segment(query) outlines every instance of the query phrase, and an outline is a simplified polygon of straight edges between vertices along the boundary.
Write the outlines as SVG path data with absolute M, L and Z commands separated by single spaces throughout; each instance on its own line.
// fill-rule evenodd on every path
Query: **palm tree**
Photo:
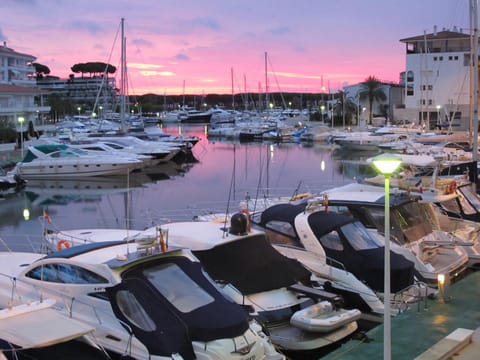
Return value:
M 383 83 L 373 76 L 369 76 L 361 85 L 361 94 L 367 98 L 369 103 L 369 124 L 372 124 L 373 111 L 372 107 L 374 101 L 386 101 L 386 95 L 382 87 Z
M 342 118 L 345 114 L 345 119 L 347 123 L 343 125 L 351 125 L 351 121 L 353 117 L 357 110 L 357 106 L 351 98 L 346 96 L 346 92 L 339 90 L 337 94 L 337 101 L 334 107 L 335 118 Z

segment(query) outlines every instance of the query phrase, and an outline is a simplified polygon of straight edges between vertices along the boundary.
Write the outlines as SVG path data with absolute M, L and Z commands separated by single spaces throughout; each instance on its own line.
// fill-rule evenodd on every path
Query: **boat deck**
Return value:
M 414 359 L 422 355 L 421 359 L 426 360 L 441 359 L 432 349 L 436 345 L 448 343 L 448 336 L 459 328 L 473 330 L 480 328 L 480 306 L 478 300 L 480 296 L 480 272 L 474 272 L 449 287 L 446 293 L 448 301 L 430 300 L 422 304 L 420 308 L 415 307 L 393 318 L 391 324 L 391 347 L 392 359 Z M 347 360 L 370 359 L 368 360 L 383 359 L 383 324 L 366 333 L 366 338 L 362 340 L 350 340 L 334 351 L 322 358 L 330 360 L 338 359 Z M 473 346 L 478 359 L 480 344 L 474 342 L 462 350 L 455 352 L 455 357 L 442 357 L 446 359 L 467 360 Z

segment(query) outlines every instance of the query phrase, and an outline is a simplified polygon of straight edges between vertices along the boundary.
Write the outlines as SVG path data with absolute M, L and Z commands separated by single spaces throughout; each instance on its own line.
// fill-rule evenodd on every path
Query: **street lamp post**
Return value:
M 397 156 L 390 154 L 382 154 L 373 158 L 373 163 L 375 167 L 385 178 L 384 215 L 385 238 L 384 255 L 384 360 L 391 360 L 391 303 L 390 276 L 391 272 L 390 263 L 390 185 L 390 176 L 397 170 L 401 163 L 401 159 Z
M 80 118 L 81 109 L 80 105 L 78 108 L 77 106 L 78 115 Z
M 23 131 L 23 127 L 24 117 L 18 117 L 18 121 L 20 124 L 20 134 L 21 134 L 20 138 L 21 152 L 21 157 L 23 161 L 24 153 L 24 148 Z
M 440 112 L 441 107 L 440 105 L 436 105 L 437 113 L 437 124 L 440 130 L 441 125 Z
M 321 118 L 323 124 L 324 122 L 324 115 L 325 105 L 321 105 L 320 107 L 321 111 Z

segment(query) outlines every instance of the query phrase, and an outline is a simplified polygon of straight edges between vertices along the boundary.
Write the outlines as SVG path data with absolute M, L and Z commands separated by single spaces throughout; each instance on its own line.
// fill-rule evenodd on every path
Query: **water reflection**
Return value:
M 25 234 L 40 238 L 42 228 L 40 220 L 45 210 L 58 228 L 120 227 L 142 228 L 166 221 L 189 220 L 199 214 L 234 209 L 247 194 L 252 197 L 290 195 L 296 192 L 319 191 L 350 182 L 364 169 L 358 166 L 354 167 L 351 162 L 357 154 L 339 156 L 332 145 L 320 144 L 305 145 L 293 143 L 238 143 L 207 139 L 203 126 L 188 126 L 164 128 L 165 133 L 176 135 L 198 136 L 200 140 L 192 150 L 192 156 L 189 161 L 162 165 L 158 168 L 124 177 L 86 179 L 61 181 L 30 181 L 24 190 L 10 195 L 0 202 L 0 213 L 2 220 L 0 227 L 0 237 L 7 241 Z M 27 206 L 30 211 L 30 220 L 24 221 L 22 210 Z

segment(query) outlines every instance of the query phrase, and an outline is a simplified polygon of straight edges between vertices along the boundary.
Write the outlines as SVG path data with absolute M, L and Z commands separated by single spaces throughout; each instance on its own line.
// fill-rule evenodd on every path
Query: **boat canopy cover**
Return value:
M 271 221 L 281 221 L 290 223 L 295 229 L 295 219 L 298 214 L 305 211 L 306 203 L 302 202 L 303 203 L 295 204 L 283 203 L 274 205 L 264 210 L 261 216 L 259 225 L 263 227 Z M 322 234 L 328 233 L 334 229 L 356 220 L 353 218 L 333 212 L 320 212 L 324 215 L 316 219 L 316 225 Z
M 376 244 L 365 243 L 364 248 L 356 248 L 351 244 L 356 241 L 362 241 L 362 237 L 349 234 L 342 230 L 352 226 L 360 233 L 363 227 L 357 219 L 334 212 L 316 211 L 309 214 L 308 219 L 308 224 L 317 239 L 321 244 L 328 258 L 334 259 L 338 262 L 332 265 L 337 266 L 342 265 L 359 279 L 365 282 L 373 289 L 377 291 L 383 291 L 384 285 L 384 247 Z M 392 281 L 391 286 L 392 292 L 398 292 L 413 284 L 414 280 L 414 264 L 401 255 L 390 251 Z M 280 221 L 287 222 L 298 231 L 295 226 L 295 219 L 297 215 L 305 210 L 306 202 L 299 204 L 278 204 L 270 207 L 262 213 L 259 226 L 268 227 L 268 223 L 272 221 Z M 339 232 L 339 236 L 334 238 L 339 243 L 328 246 L 322 242 L 322 236 L 326 236 L 333 231 Z M 362 227 L 356 229 L 357 223 Z
M 264 210 L 261 215 L 259 225 L 264 226 L 270 221 L 274 220 L 279 221 L 287 222 L 293 225 L 296 216 L 305 210 L 306 204 L 307 203 L 303 202 L 299 204 L 284 203 L 273 205 Z
M 151 355 L 170 356 L 175 353 L 180 353 L 183 359 L 195 359 L 191 341 L 198 341 L 207 342 L 223 338 L 233 338 L 242 335 L 249 327 L 247 312 L 237 304 L 223 296 L 204 273 L 201 264 L 184 256 L 169 256 L 162 258 L 156 258 L 152 261 L 142 262 L 122 274 L 122 281 L 119 285 L 106 289 L 115 313 L 121 320 L 130 326 L 133 332 L 148 349 Z M 122 292 L 131 294 L 139 305 L 135 307 L 136 314 L 142 313 L 140 305 L 150 320 L 151 328 L 143 328 L 138 326 L 138 322 L 132 320 L 132 314 L 127 311 L 119 299 Z M 199 291 L 206 295 L 207 300 L 200 305 L 190 309 L 180 308 L 177 302 L 169 299 L 167 293 L 169 289 L 180 290 L 185 297 L 191 296 L 195 298 Z M 176 274 L 184 276 L 192 285 L 182 286 L 181 277 L 162 277 L 161 273 L 168 268 L 182 269 Z M 194 304 L 203 299 L 189 300 Z M 178 302 L 183 301 L 178 297 Z
M 194 252 L 212 278 L 216 280 L 232 284 L 243 294 L 247 295 L 290 286 L 298 282 L 307 282 L 312 274 L 307 270 L 296 260 L 284 256 L 274 249 L 262 233 L 252 236 L 243 237 L 235 241 L 227 242 L 210 249 Z
M 383 292 L 384 288 L 385 248 L 386 247 L 367 243 L 360 249 L 359 244 L 368 239 L 361 240 L 361 233 L 364 226 L 356 219 L 332 212 L 327 213 L 323 211 L 311 213 L 308 219 L 308 223 L 313 232 L 322 245 L 328 257 L 331 257 L 345 265 L 348 271 L 352 273 L 359 279 L 366 282 L 372 289 Z M 391 283 L 391 291 L 395 293 L 405 289 L 414 283 L 414 263 L 407 259 L 402 255 L 390 251 Z M 322 236 L 328 236 L 331 231 L 335 231 L 339 233 L 339 243 L 338 251 L 336 246 L 328 247 L 322 242 Z M 365 231 L 366 235 L 369 236 L 369 232 Z
M 111 241 L 107 241 L 97 242 L 79 245 L 58 251 L 55 251 L 45 256 L 44 258 L 70 258 L 84 254 L 90 252 L 104 248 L 118 245 L 125 244 L 125 241 L 121 240 L 115 240 Z

